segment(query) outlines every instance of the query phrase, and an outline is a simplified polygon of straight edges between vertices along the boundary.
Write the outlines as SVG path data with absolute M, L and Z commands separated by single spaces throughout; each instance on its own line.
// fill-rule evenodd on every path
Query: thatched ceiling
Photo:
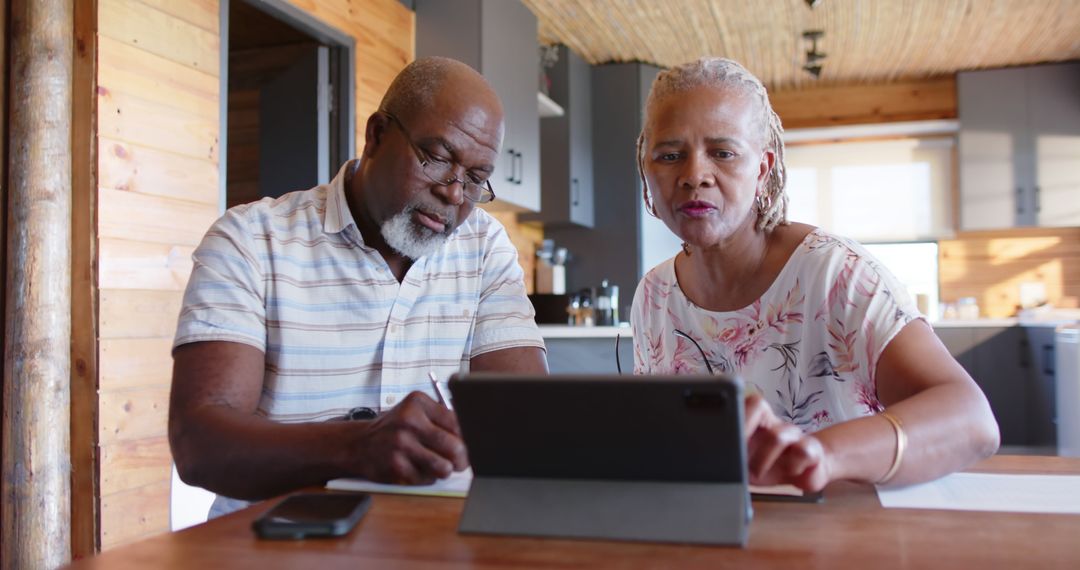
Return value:
M 804 0 L 523 0 L 539 18 L 541 43 L 563 43 L 590 62 L 643 61 L 667 67 L 705 55 L 722 55 L 742 62 L 772 89 L 806 88 L 815 85 L 874 83 L 948 75 L 960 70 L 1080 59 L 1080 0 L 821 0 L 812 10 Z M 802 69 L 810 43 L 801 34 L 814 28 L 826 32 L 817 49 L 827 54 L 819 80 Z

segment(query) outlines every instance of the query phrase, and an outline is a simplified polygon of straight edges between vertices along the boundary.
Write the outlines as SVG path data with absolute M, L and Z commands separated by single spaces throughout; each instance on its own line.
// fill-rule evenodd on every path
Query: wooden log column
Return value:
M 8 259 L 3 401 L 3 468 L 0 564 L 3 568 L 55 568 L 70 560 L 70 410 L 71 148 L 73 2 L 69 0 L 11 0 Z

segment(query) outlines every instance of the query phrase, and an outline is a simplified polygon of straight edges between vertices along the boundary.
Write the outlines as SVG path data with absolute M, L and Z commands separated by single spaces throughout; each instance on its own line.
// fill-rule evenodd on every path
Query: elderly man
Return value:
M 489 182 L 503 137 L 503 111 L 496 94 L 479 74 L 459 61 L 426 57 L 407 66 L 392 83 L 378 110 L 367 119 L 362 156 L 345 164 L 329 184 L 233 208 L 212 226 L 196 252 L 175 341 L 169 436 L 179 473 L 186 482 L 220 493 L 211 514 L 227 512 L 245 504 L 234 499 L 259 499 L 346 475 L 409 485 L 430 482 L 468 466 L 455 415 L 440 403 L 429 374 L 443 380 L 459 370 L 546 373 L 544 346 L 534 322 L 515 251 L 501 224 L 474 205 L 495 199 Z

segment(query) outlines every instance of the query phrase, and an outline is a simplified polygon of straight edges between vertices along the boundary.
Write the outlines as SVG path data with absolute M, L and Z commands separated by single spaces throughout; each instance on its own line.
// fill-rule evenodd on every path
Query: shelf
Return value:
M 564 111 L 563 108 L 542 92 L 537 92 L 538 108 L 540 118 L 551 117 L 560 117 L 564 115 Z

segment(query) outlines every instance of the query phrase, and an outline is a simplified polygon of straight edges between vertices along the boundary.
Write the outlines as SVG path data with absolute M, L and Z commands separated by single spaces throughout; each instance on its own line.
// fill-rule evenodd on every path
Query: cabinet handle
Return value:
M 572 206 L 576 208 L 579 204 L 579 182 L 577 178 L 572 178 L 571 183 L 571 192 Z
M 1030 344 L 1027 339 L 1021 339 L 1019 346 L 1019 363 L 1022 368 L 1029 368 L 1031 364 L 1029 358 Z
M 523 155 L 520 151 L 515 153 L 515 158 L 517 161 L 517 167 L 515 170 L 516 174 L 516 178 L 513 182 L 520 185 L 523 181 Z
M 510 157 L 509 172 L 508 176 L 506 177 L 506 181 L 513 183 L 515 180 L 516 155 L 514 149 L 508 149 L 507 151 Z
M 1041 190 L 1039 186 L 1034 186 L 1035 212 L 1040 214 L 1041 210 Z
M 1050 344 L 1045 344 L 1042 346 L 1043 352 L 1043 372 L 1045 375 L 1052 376 L 1056 374 L 1054 363 L 1055 365 L 1055 352 L 1054 345 Z
M 1023 187 L 1017 187 L 1016 192 L 1016 214 L 1024 214 L 1023 198 L 1024 199 Z

